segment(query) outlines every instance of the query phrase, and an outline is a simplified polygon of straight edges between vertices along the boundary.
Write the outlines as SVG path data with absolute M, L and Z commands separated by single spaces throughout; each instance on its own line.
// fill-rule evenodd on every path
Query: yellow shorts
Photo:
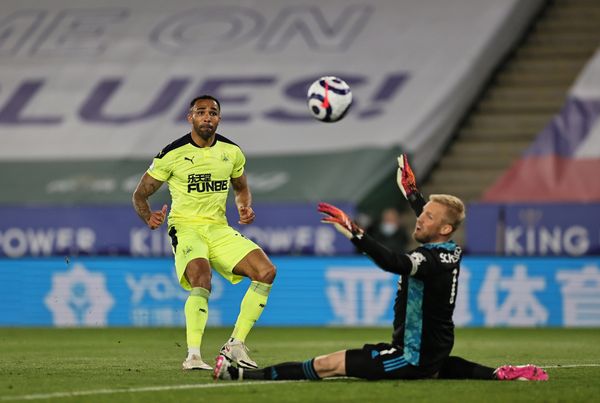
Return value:
M 207 259 L 211 267 L 226 279 L 233 284 L 240 282 L 244 278 L 233 273 L 234 268 L 250 251 L 261 248 L 256 244 L 242 235 L 230 226 L 221 224 L 206 224 L 200 225 L 196 224 L 184 225 L 176 224 L 169 227 L 169 234 L 171 238 L 175 260 L 176 273 L 181 286 L 187 290 L 191 290 L 191 286 L 184 275 L 186 266 L 191 260 L 199 258 Z

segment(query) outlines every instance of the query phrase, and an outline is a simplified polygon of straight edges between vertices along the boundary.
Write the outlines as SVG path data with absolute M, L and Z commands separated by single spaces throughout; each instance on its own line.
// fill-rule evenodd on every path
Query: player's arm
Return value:
M 411 275 L 413 268 L 413 262 L 410 257 L 404 251 L 400 252 L 391 250 L 378 242 L 368 234 L 366 234 L 361 238 L 356 238 L 352 239 L 352 243 L 362 252 L 367 255 L 382 269 L 389 272 L 402 275 Z
M 251 224 L 255 218 L 255 214 L 251 206 L 252 202 L 252 196 L 247 181 L 246 175 L 244 174 L 236 178 L 231 178 L 231 181 L 235 196 L 235 201 L 239 214 L 240 218 L 238 222 L 240 224 Z
M 409 164 L 406 154 L 403 154 L 398 157 L 397 184 L 418 218 L 419 214 L 420 215 L 426 203 L 416 184 L 416 180 L 413 172 Z
M 340 209 L 327 203 L 319 203 L 318 207 L 318 211 L 326 215 L 320 220 L 325 223 L 333 224 L 336 229 L 349 239 L 362 252 L 368 255 L 383 270 L 398 274 L 411 274 L 413 267 L 413 263 L 408 255 L 390 250 L 365 233 L 363 229 L 350 219 L 346 213 Z
M 152 212 L 149 202 L 149 197 L 157 191 L 161 186 L 164 183 L 154 178 L 147 173 L 145 173 L 138 184 L 133 194 L 132 200 L 134 208 L 139 217 L 147 224 L 150 229 L 156 229 L 164 222 L 168 205 L 164 204 L 161 210 Z

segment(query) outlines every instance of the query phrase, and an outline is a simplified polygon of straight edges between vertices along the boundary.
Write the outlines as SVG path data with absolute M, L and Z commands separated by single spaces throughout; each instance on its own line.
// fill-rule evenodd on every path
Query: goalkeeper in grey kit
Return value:
M 287 362 L 261 369 L 244 369 L 233 366 L 222 356 L 217 357 L 214 373 L 215 379 L 239 380 L 249 379 L 274 380 L 307 379 L 312 380 L 340 376 L 347 376 L 371 380 L 390 379 L 424 379 L 428 378 L 451 379 L 526 380 L 546 381 L 549 375 L 541 368 L 533 365 L 512 366 L 506 365 L 494 369 L 450 355 L 454 341 L 454 325 L 452 317 L 455 306 L 462 253 L 461 248 L 450 239 L 465 217 L 465 209 L 461 199 L 450 195 L 431 195 L 427 203 L 417 188 L 415 178 L 406 156 L 402 155 L 398 159 L 397 183 L 418 217 L 412 237 L 422 245 L 409 252 L 389 250 L 369 236 L 341 210 L 327 203 L 320 203 L 317 210 L 325 215 L 321 222 L 332 224 L 362 252 L 370 257 L 381 269 L 399 275 L 398 288 L 395 301 L 392 339 L 390 343 L 366 344 L 361 348 L 344 350 L 320 356 L 301 362 Z

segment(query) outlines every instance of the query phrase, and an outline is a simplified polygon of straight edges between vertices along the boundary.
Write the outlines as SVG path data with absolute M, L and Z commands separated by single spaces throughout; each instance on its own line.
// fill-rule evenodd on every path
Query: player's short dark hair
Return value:
M 190 108 L 192 108 L 198 100 L 204 100 L 206 99 L 215 101 L 218 107 L 219 111 L 220 111 L 221 108 L 220 103 L 216 98 L 210 95 L 206 94 L 204 95 L 198 96 L 193 99 L 190 103 Z

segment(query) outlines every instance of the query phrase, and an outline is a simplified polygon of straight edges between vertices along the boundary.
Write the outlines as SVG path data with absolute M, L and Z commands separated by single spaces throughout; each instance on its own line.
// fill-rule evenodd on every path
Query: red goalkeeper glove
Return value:
M 403 154 L 398 157 L 397 184 L 407 200 L 413 194 L 418 192 L 416 181 L 414 174 L 408 162 L 407 154 Z
M 328 203 L 318 203 L 318 211 L 327 215 L 321 219 L 321 222 L 333 224 L 337 230 L 349 239 L 356 237 L 361 238 L 364 231 L 355 223 L 351 220 L 345 212 L 338 208 Z

